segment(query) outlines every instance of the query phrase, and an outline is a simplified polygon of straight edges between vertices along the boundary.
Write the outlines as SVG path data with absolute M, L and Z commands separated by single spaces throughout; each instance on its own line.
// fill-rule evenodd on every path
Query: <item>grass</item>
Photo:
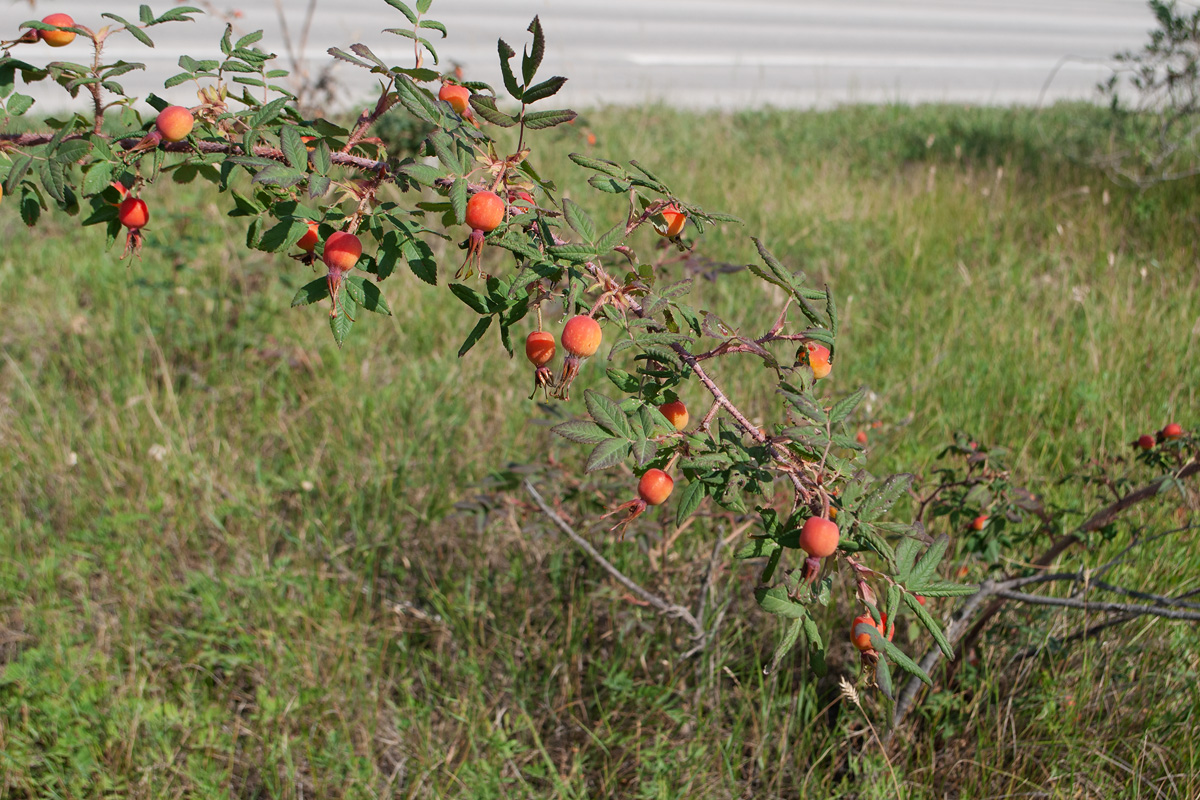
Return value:
M 1080 618 L 1034 611 L 1007 614 L 957 685 L 932 694 L 887 764 L 854 706 L 839 702 L 838 675 L 856 679 L 857 659 L 837 632 L 852 615 L 847 596 L 830 619 L 831 677 L 816 681 L 801 662 L 763 676 L 780 630 L 752 607 L 753 568 L 723 566 L 717 594 L 732 601 L 720 640 L 700 661 L 680 662 L 684 633 L 636 604 L 545 524 L 519 492 L 505 491 L 505 465 L 524 463 L 561 491 L 565 512 L 627 572 L 673 598 L 694 598 L 715 537 L 730 534 L 730 518 L 704 518 L 663 561 L 591 531 L 597 508 L 624 492 L 622 476 L 563 481 L 547 462 L 578 468 L 582 453 L 543 429 L 551 413 L 527 402 L 528 365 L 504 358 L 493 334 L 463 360 L 455 357 L 472 315 L 447 292 L 399 275 L 382 286 L 398 315 L 362 320 L 341 352 L 333 346 L 322 310 L 286 307 L 309 274 L 294 263 L 246 250 L 215 196 L 196 186 L 151 187 L 152 225 L 143 260 L 126 266 L 102 248 L 102 233 L 56 218 L 28 233 L 7 203 L 0 209 L 6 325 L 0 335 L 0 529 L 0 797 L 894 797 L 893 777 L 906 797 L 994 797 L 1040 791 L 1051 797 L 1193 797 L 1200 793 L 1196 628 L 1147 620 L 1013 669 L 1010 645 L 1071 632 Z M 610 225 L 623 211 L 562 166 L 590 126 L 601 157 L 640 159 L 689 200 L 740 215 L 783 261 L 836 291 L 845 326 L 830 392 L 872 387 L 869 416 L 886 422 L 870 453 L 873 468 L 927 473 L 954 429 L 1011 448 L 1017 477 L 1061 503 L 1079 500 L 1051 479 L 1174 418 L 1194 426 L 1199 382 L 1195 181 L 1134 194 L 1057 154 L 1104 131 L 1074 106 L 1044 112 L 926 107 L 696 116 L 659 108 L 597 111 L 574 128 L 534 139 L 539 166 Z M 699 284 L 697 302 L 747 330 L 765 329 L 775 298 L 741 272 Z M 1179 543 L 1140 554 L 1123 576 L 1153 590 L 1191 589 L 1198 569 L 1194 551 Z M 717 377 L 752 414 L 766 418 L 779 407 L 753 363 L 723 359 Z M 754 257 L 743 230 L 732 227 L 706 236 L 700 252 L 720 262 L 744 263 Z M 652 549 L 671 526 L 653 514 L 632 539 Z M 1111 544 L 1067 559 L 1074 566 L 1101 563 Z M 863 706 L 878 726 L 883 706 L 860 686 Z M 603 361 L 593 358 L 582 382 L 600 387 Z

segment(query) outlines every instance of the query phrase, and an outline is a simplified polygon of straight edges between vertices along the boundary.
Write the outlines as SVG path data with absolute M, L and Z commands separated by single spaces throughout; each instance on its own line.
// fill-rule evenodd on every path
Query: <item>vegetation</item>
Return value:
M 0 522 L 12 552 L 0 564 L 0 797 L 65 796 L 479 797 L 986 796 L 1038 791 L 1053 797 L 1191 797 L 1200 792 L 1196 625 L 1144 620 L 1010 664 L 1014 648 L 1064 640 L 1080 619 L 1035 609 L 1005 616 L 948 686 L 927 698 L 889 763 L 865 723 L 880 723 L 877 695 L 841 691 L 836 680 L 859 672 L 851 636 L 832 636 L 827 678 L 814 679 L 801 658 L 763 676 L 780 636 L 748 596 L 759 570 L 712 554 L 717 538 L 737 542 L 756 519 L 713 510 L 679 533 L 672 508 L 647 510 L 619 544 L 594 521 L 611 500 L 613 477 L 579 475 L 579 449 L 543 430 L 576 410 L 527 402 L 529 364 L 478 348 L 460 360 L 455 335 L 474 315 L 446 293 L 400 273 L 383 284 L 407 309 L 334 347 L 321 315 L 286 309 L 288 297 L 313 277 L 307 267 L 243 248 L 240 225 L 223 222 L 205 188 L 182 183 L 156 195 L 141 262 L 127 267 L 95 228 L 81 234 L 51 216 L 32 234 L 3 206 L 0 227 L 10 247 L 0 266 L 8 319 L 0 338 Z M 1078 488 L 1053 479 L 1084 466 L 1080 454 L 1115 453 L 1173 419 L 1193 428 L 1200 374 L 1194 228 L 1196 187 L 1186 180 L 1137 194 L 1054 156 L 1081 113 L 925 107 L 696 116 L 666 109 L 604 110 L 542 139 L 542 161 L 558 165 L 595 135 L 595 156 L 645 163 L 696 204 L 737 211 L 785 262 L 838 289 L 842 320 L 832 391 L 871 387 L 857 422 L 871 428 L 872 469 L 931 473 L 954 430 L 1008 449 L 1014 475 L 1054 504 L 1080 504 Z M 687 603 L 715 568 L 714 602 L 731 603 L 717 640 L 697 658 L 681 660 L 687 637 L 562 543 L 548 521 L 512 486 L 527 473 L 618 568 L 659 592 Z M 778 296 L 739 267 L 757 258 L 735 231 L 711 230 L 694 257 L 665 264 L 668 277 L 697 276 L 693 300 L 736 326 Z M 1186 539 L 1169 539 L 1123 566 L 1148 591 L 1170 593 L 1200 566 Z M 776 406 L 771 380 L 752 364 L 724 359 L 719 372 L 760 417 Z M 826 613 L 822 629 L 846 631 L 859 608 L 846 593 Z M 979 580 L 987 569 L 963 536 L 947 561 Z M 582 365 L 575 392 L 605 385 L 603 352 Z M 1107 562 L 1120 540 L 1072 554 L 1076 567 Z M 1135 521 L 1154 530 L 1195 517 L 1181 506 L 1178 519 L 1139 509 Z M 590 191 L 576 174 L 549 175 L 575 197 Z M 932 614 L 944 616 L 953 601 L 928 598 Z M 920 634 L 896 625 L 898 642 Z

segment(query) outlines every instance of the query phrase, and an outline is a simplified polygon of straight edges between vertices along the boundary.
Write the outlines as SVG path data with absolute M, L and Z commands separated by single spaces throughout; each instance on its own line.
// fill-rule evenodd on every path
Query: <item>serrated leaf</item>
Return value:
M 911 575 L 910 582 L 915 585 L 921 585 L 928 581 L 934 574 L 946 551 L 950 541 L 947 535 L 943 534 L 936 537 L 933 542 L 913 568 Z M 923 594 L 927 592 L 923 590 L 919 591 Z
M 111 162 L 99 161 L 90 166 L 84 176 L 82 190 L 84 195 L 93 195 L 98 194 L 108 188 L 112 180 L 114 166 Z
M 537 84 L 524 91 L 524 102 L 531 103 L 550 97 L 558 93 L 567 81 L 567 77 L 555 76 Z
M 913 474 L 901 473 L 889 477 L 875 487 L 871 494 L 867 496 L 855 511 L 856 515 L 863 520 L 869 522 L 885 514 L 908 489 L 914 478 Z
M 487 298 L 478 292 L 462 284 L 450 284 L 450 291 L 472 309 L 481 314 L 490 314 L 491 312 Z
M 610 438 L 598 444 L 592 451 L 587 460 L 585 471 L 591 472 L 617 465 L 622 462 L 629 452 L 631 445 L 628 440 L 619 438 Z
M 764 674 L 773 674 L 783 659 L 796 645 L 809 617 L 795 619 L 774 651 L 770 664 L 764 671 Z
M 928 631 L 944 654 L 950 659 L 954 659 L 954 650 L 939 625 L 912 593 L 904 593 L 904 602 L 917 617 L 924 628 Z
M 432 186 L 439 180 L 447 176 L 445 171 L 439 168 L 425 164 L 415 163 L 410 163 L 399 166 L 398 171 L 411 178 L 417 183 L 426 186 Z
M 293 169 L 307 171 L 308 163 L 308 157 L 307 148 L 301 139 L 299 132 L 293 126 L 284 126 L 281 132 L 281 148 L 287 161 Z
M 891 700 L 894 700 L 894 689 L 891 676 L 890 668 L 885 658 L 879 658 L 876 664 L 876 684 L 883 694 Z
M 402 251 L 411 271 L 421 280 L 431 285 L 437 285 L 437 265 L 436 258 L 430 246 L 422 240 L 413 238 L 406 241 L 402 244 Z
M 401 103 L 416 117 L 437 127 L 442 127 L 443 113 L 431 95 L 416 85 L 411 78 L 404 75 L 396 75 L 396 90 Z
M 415 25 L 418 23 L 418 17 L 408 5 L 400 0 L 384 0 L 387 4 L 403 13 L 410 22 Z
M 329 319 L 329 324 L 335 340 L 339 348 L 343 345 L 344 341 L 355 321 L 354 316 L 356 309 L 353 299 L 345 292 L 339 292 L 334 301 L 334 312 Z
M 522 75 L 524 82 L 527 86 L 531 83 L 542 61 L 544 54 L 544 36 L 538 16 L 535 15 L 527 30 L 533 34 L 532 50 L 526 48 L 523 54 L 522 63 Z M 533 102 L 526 93 L 526 102 Z
M 598 444 L 611 438 L 610 434 L 593 422 L 586 420 L 572 420 L 560 424 L 550 429 L 553 433 L 581 444 Z
M 893 660 L 896 664 L 931 687 L 933 682 L 925 671 L 896 645 L 882 636 L 879 631 L 871 626 L 859 626 L 863 627 L 869 627 L 874 631 L 871 635 L 872 643 L 876 650 L 880 650 Z M 884 663 L 882 658 L 879 663 Z
M 602 175 L 594 175 L 588 178 L 588 183 L 598 190 L 612 194 L 621 194 L 629 190 L 632 184 L 628 181 L 623 181 L 610 177 Z
M 629 439 L 633 438 L 633 433 L 626 415 L 615 402 L 594 390 L 588 389 L 585 393 L 585 403 L 591 417 L 601 426 L 615 435 Z
M 258 243 L 258 249 L 268 252 L 279 252 L 295 245 L 308 232 L 308 224 L 295 220 L 285 220 L 272 227 L 264 233 Z
M 643 437 L 639 437 L 634 439 L 631 450 L 638 466 L 644 466 L 654 459 L 657 452 L 657 444 L 653 441 Z
M 763 557 L 767 557 L 778 554 L 782 549 L 780 545 L 772 539 L 760 538 L 755 538 L 748 542 L 736 552 L 733 557 L 740 560 Z
M 279 164 L 262 170 L 254 176 L 253 182 L 276 186 L 282 188 L 288 188 L 304 181 L 306 177 L 306 173 Z
M 942 580 L 919 583 L 909 583 L 908 588 L 912 591 L 927 597 L 953 597 L 973 595 L 979 591 L 979 586 L 971 584 L 964 585 Z
M 516 53 L 503 39 L 498 39 L 497 46 L 502 74 L 503 83 L 506 89 L 513 98 L 518 101 L 522 100 L 522 90 L 515 79 L 510 62 Z
M 838 401 L 832 408 L 829 413 L 829 419 L 832 424 L 837 424 L 848 418 L 866 395 L 867 389 L 865 385 L 852 394 Z
M 569 225 L 586 243 L 591 244 L 596 238 L 595 226 L 593 221 L 582 208 L 568 198 L 562 198 L 564 217 Z M 594 248 L 590 252 L 594 252 Z
M 569 153 L 568 158 L 575 163 L 580 166 L 600 172 L 608 176 L 619 179 L 627 179 L 628 176 L 625 170 L 617 163 L 584 155 L 579 153 Z
M 491 325 L 493 317 L 487 316 L 480 319 L 461 346 L 457 354 L 461 358 L 474 347 L 483 336 Z
M 783 586 L 778 586 L 768 589 L 755 589 L 755 596 L 760 606 L 764 611 L 791 619 L 799 620 L 807 616 L 807 609 L 802 605 L 791 600 L 787 595 L 787 589 Z
M 487 95 L 477 94 L 472 94 L 469 99 L 471 106 L 478 115 L 488 122 L 504 127 L 511 127 L 516 125 L 516 119 L 498 110 L 494 98 Z
M 918 540 L 906 537 L 896 549 L 896 578 L 902 583 L 906 584 L 910 581 L 911 572 L 921 545 Z
M 466 179 L 460 177 L 455 179 L 450 190 L 449 197 L 454 213 L 456 224 L 464 224 L 468 201 L 467 190 L 468 188 Z
M 706 495 L 705 485 L 700 481 L 696 480 L 690 482 L 681 493 L 676 515 L 676 526 L 682 526 L 688 517 L 698 509 Z M 755 555 L 762 555 L 761 552 Z
M 577 113 L 568 109 L 527 112 L 522 119 L 527 129 L 536 130 L 545 129 L 569 122 L 577 117 Z
M 373 281 L 361 276 L 354 275 L 346 277 L 345 284 L 348 289 L 353 287 L 353 297 L 358 306 L 370 312 L 388 316 L 392 315 L 391 309 L 378 287 Z
M 355 57 L 336 47 L 331 47 L 327 49 L 327 53 L 337 59 L 357 66 L 370 69 L 372 65 Z

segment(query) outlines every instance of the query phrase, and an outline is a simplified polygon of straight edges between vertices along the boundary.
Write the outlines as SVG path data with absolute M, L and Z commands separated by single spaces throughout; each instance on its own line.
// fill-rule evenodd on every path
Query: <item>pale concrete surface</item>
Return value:
M 444 65 L 451 61 L 462 64 L 468 76 L 500 86 L 495 38 L 502 37 L 519 52 L 529 37 L 524 28 L 537 13 L 547 33 L 548 47 L 540 78 L 559 73 L 570 79 L 560 96 L 562 104 L 582 108 L 609 103 L 628 104 L 660 99 L 684 107 L 822 107 L 851 102 L 908 102 L 943 101 L 982 104 L 1035 104 L 1057 64 L 1060 68 L 1041 99 L 1095 98 L 1094 85 L 1109 74 L 1104 64 L 1115 51 L 1140 47 L 1154 23 L 1142 0 L 756 0 L 435 0 L 428 15 L 447 24 L 450 38 L 433 40 Z M 319 65 L 327 61 L 326 48 L 364 42 L 388 63 L 412 65 L 411 42 L 379 30 L 408 25 L 404 17 L 381 0 L 318 0 L 316 22 L 304 54 Z M 177 72 L 178 53 L 215 58 L 223 24 L 207 14 L 197 23 L 164 25 L 152 31 L 158 48 L 147 49 L 125 35 L 111 44 L 108 56 L 145 63 L 148 71 L 120 77 L 128 90 L 142 96 L 153 90 L 179 102 L 195 102 L 191 91 L 162 92 L 162 80 Z M 25 1 L 0 0 L 0 29 L 7 36 L 22 21 L 61 10 L 87 26 L 100 26 L 102 10 L 136 20 L 139 3 L 128 0 L 41 0 L 33 11 Z M 285 53 L 275 0 L 219 0 L 217 7 L 240 10 L 239 31 L 266 30 L 263 47 Z M 42 45 L 18 47 L 18 54 L 38 64 L 57 59 L 86 61 L 90 50 L 78 42 L 56 51 Z M 338 68 L 337 78 L 360 93 L 374 82 L 365 72 L 347 65 Z M 44 110 L 71 102 L 64 92 L 31 89 Z M 299 29 L 308 0 L 279 0 L 294 28 Z M 165 0 L 151 0 L 156 13 L 172 6 Z

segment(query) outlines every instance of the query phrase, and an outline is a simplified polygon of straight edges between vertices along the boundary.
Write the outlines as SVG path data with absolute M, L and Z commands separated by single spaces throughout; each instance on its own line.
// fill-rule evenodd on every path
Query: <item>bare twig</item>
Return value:
M 600 554 L 589 542 L 582 537 L 548 505 L 529 480 L 525 480 L 523 484 L 527 492 L 545 515 L 582 550 L 616 580 L 640 598 L 665 615 L 682 619 L 690 625 L 693 631 L 693 639 L 703 642 L 707 637 L 706 631 L 694 615 L 685 607 L 668 602 L 647 590 L 625 575 Z
M 1070 598 L 1062 598 L 1036 595 L 1004 589 L 997 589 L 992 593 L 997 597 L 1021 601 L 1025 604 L 1054 606 L 1078 609 L 1086 611 L 1105 611 L 1139 615 L 1150 615 L 1181 620 L 1200 621 L 1200 613 L 1185 611 L 1178 611 L 1153 605 L 1104 602 L 1092 602 Z

